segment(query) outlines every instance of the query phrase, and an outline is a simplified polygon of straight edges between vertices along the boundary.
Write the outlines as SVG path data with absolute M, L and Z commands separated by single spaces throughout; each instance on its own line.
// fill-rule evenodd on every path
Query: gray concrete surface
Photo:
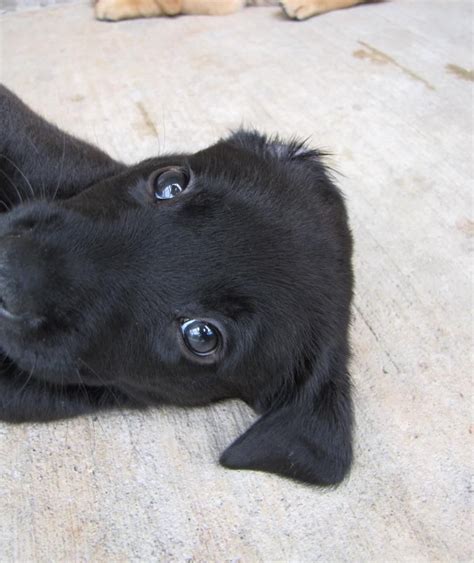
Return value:
M 327 14 L 304 23 L 287 22 L 276 9 L 250 9 L 226 18 L 189 17 L 110 24 L 94 22 L 89 6 L 63 6 L 2 16 L 1 78 L 33 107 L 68 130 L 100 144 L 115 156 L 131 162 L 166 150 L 200 148 L 213 141 L 230 127 L 243 123 L 271 132 L 311 136 L 314 144 L 333 150 L 340 184 L 347 196 L 356 244 L 355 265 L 357 279 L 352 336 L 354 351 L 352 371 L 357 391 L 356 463 L 350 479 L 336 491 L 322 491 L 261 473 L 227 471 L 217 465 L 218 453 L 254 419 L 254 414 L 236 401 L 196 410 L 162 409 L 147 413 L 120 412 L 46 425 L 0 426 L 0 561 L 467 561 L 472 559 L 470 478 L 472 469 L 472 195 L 473 161 L 472 2 L 457 1 L 396 1 Z
M 7 12 L 14 11 L 33 10 L 68 3 L 75 3 L 90 4 L 90 0 L 0 0 L 0 14 Z

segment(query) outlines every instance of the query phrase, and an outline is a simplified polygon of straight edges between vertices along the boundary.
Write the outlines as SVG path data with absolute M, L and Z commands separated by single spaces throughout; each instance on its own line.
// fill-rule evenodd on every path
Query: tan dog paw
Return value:
M 167 15 L 175 15 L 180 12 L 182 0 L 96 0 L 95 9 L 95 17 L 100 20 L 115 21 L 126 19 Z
M 281 0 L 280 4 L 287 15 L 292 19 L 303 20 L 313 16 L 337 9 L 346 8 L 363 2 L 365 0 Z
M 319 3 L 312 0 L 282 0 L 281 5 L 287 16 L 293 19 L 303 20 L 318 14 L 321 13 L 321 6 L 318 6 Z
M 95 16 L 97 20 L 115 21 L 137 17 L 140 15 L 138 8 L 137 3 L 132 0 L 97 0 L 95 6 Z

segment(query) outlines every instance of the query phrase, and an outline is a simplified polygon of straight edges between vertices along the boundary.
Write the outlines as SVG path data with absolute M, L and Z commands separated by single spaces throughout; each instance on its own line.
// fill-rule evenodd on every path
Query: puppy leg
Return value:
M 286 14 L 292 19 L 303 20 L 322 13 L 348 7 L 365 2 L 366 0 L 282 0 L 281 4 Z
M 20 202 L 35 199 L 47 199 L 71 197 L 96 182 L 121 172 L 125 166 L 113 160 L 102 151 L 67 134 L 47 122 L 31 110 L 14 94 L 0 84 L 0 211 L 4 211 Z

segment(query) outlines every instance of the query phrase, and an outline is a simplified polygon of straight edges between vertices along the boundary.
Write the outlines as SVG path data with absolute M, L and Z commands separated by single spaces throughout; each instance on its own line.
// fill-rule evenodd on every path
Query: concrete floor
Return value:
M 0 561 L 8 561 L 370 561 L 466 561 L 472 559 L 470 482 L 472 466 L 472 242 L 473 116 L 472 3 L 468 1 L 397 1 L 337 12 L 302 23 L 287 22 L 277 9 L 249 9 L 228 18 L 192 17 L 106 24 L 94 21 L 88 5 L 69 5 L 6 14 L 2 18 L 1 79 L 35 108 L 66 129 L 101 145 L 115 156 L 131 162 L 166 150 L 202 148 L 230 128 L 244 122 L 270 132 L 311 136 L 314 144 L 332 150 L 340 184 L 346 194 L 356 243 L 355 264 L 357 280 L 352 336 L 354 351 L 352 371 L 357 390 L 356 462 L 350 479 L 336 491 L 321 491 L 266 474 L 228 471 L 216 464 L 219 452 L 255 419 L 252 413 L 237 401 L 189 411 L 166 408 L 145 414 L 121 412 L 46 425 L 0 426 Z

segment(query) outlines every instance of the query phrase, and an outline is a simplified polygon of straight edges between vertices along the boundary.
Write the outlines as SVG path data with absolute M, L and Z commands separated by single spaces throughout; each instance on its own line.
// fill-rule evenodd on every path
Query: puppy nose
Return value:
M 38 289 L 44 282 L 44 273 L 39 260 L 38 252 L 31 241 L 25 240 L 20 236 L 10 235 L 0 239 L 0 317 L 11 321 L 30 320 L 38 317 L 37 307 L 34 296 L 38 294 Z
M 7 278 L 0 274 L 0 317 L 8 320 L 19 321 L 23 319 L 25 315 L 19 302 L 16 296 L 14 296 Z

